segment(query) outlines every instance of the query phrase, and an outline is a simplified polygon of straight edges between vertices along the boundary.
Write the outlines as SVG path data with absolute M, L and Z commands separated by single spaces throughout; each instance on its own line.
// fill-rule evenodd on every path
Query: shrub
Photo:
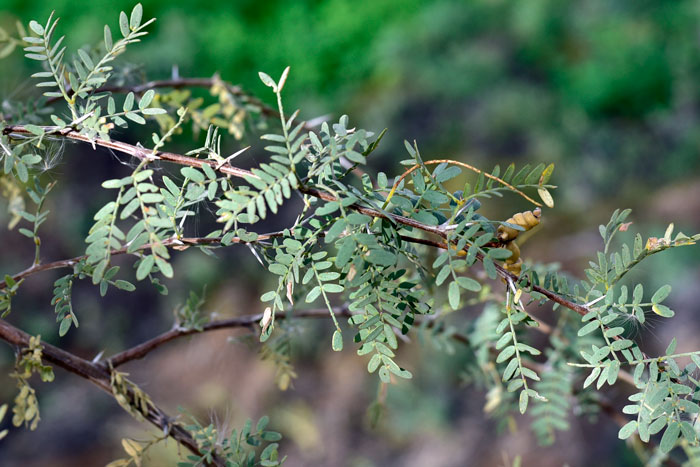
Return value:
M 677 353 L 674 338 L 662 356 L 648 356 L 633 338 L 636 326 L 646 323 L 649 314 L 671 319 L 675 313 L 663 303 L 672 289 L 668 284 L 651 293 L 627 280 L 627 273 L 652 254 L 694 244 L 700 237 L 676 233 L 672 223 L 659 238 L 635 235 L 632 242 L 619 241 L 618 233 L 628 231 L 630 210 L 616 210 L 600 231 L 603 244 L 580 279 L 559 271 L 555 265 L 522 260 L 519 242 L 553 206 L 552 164 L 483 170 L 453 159 L 424 160 L 416 143 L 405 142 L 407 157 L 395 177 L 372 173 L 364 166 L 383 137 L 351 126 L 348 117 L 315 127 L 284 111 L 282 95 L 289 68 L 277 80 L 262 72 L 259 79 L 276 95 L 276 109 L 217 77 L 137 82 L 125 81 L 115 59 L 146 33 L 153 20 L 143 21 L 140 3 L 129 14 L 120 14 L 118 39 L 106 25 L 101 47 L 85 47 L 69 58 L 52 15 L 43 25 L 33 20 L 12 44 L 23 46 L 28 58 L 39 62 L 43 70 L 32 75 L 43 97 L 29 102 L 15 102 L 1 123 L 2 184 L 17 232 L 33 241 L 36 250 L 30 267 L 0 282 L 0 312 L 7 317 L 26 277 L 50 270 L 68 270 L 54 285 L 53 296 L 58 336 L 64 337 L 80 324 L 70 299 L 75 281 L 90 280 L 104 296 L 111 287 L 127 291 L 150 285 L 167 294 L 166 280 L 176 275 L 171 258 L 183 249 L 197 248 L 207 255 L 223 248 L 248 247 L 276 280 L 275 287 L 261 296 L 260 314 L 215 320 L 202 311 L 207 301 L 195 293 L 176 311 L 173 329 L 109 357 L 88 361 L 27 333 L 0 319 L 0 337 L 18 350 L 13 374 L 18 390 L 12 410 L 12 424 L 35 429 L 39 421 L 39 406 L 30 379 L 37 372 L 43 381 L 54 380 L 53 367 L 64 368 L 103 389 L 128 413 L 157 427 L 160 434 L 147 442 L 123 439 L 126 456 L 111 465 L 137 464 L 152 445 L 171 437 L 187 449 L 182 465 L 278 465 L 285 459 L 278 454 L 279 433 L 267 431 L 268 417 L 228 433 L 220 433 L 216 426 L 182 421 L 166 413 L 118 368 L 177 338 L 223 328 L 256 328 L 263 355 L 278 364 L 277 383 L 283 391 L 296 376 L 283 342 L 291 337 L 283 322 L 328 316 L 334 327 L 326 342 L 334 352 L 353 345 L 383 386 L 411 378 L 410 365 L 397 351 L 403 336 L 419 333 L 450 350 L 458 344 L 476 355 L 467 370 L 471 380 L 489 387 L 486 410 L 502 418 L 512 411 L 531 414 L 533 429 L 543 443 L 551 443 L 557 431 L 568 429 L 568 413 L 573 404 L 588 404 L 620 423 L 619 438 L 644 442 L 643 456 L 659 459 L 678 454 L 696 460 L 700 351 Z M 101 185 L 112 199 L 97 210 L 80 256 L 46 263 L 41 261 L 42 225 L 50 214 L 44 207 L 54 185 L 51 160 L 55 142 L 68 140 L 109 149 L 135 163 Z M 250 126 L 274 128 L 262 136 L 268 158 L 248 171 L 236 165 L 245 148 L 227 156 L 220 145 L 224 131 L 240 139 Z M 521 197 L 534 207 L 503 220 L 486 218 L 481 203 L 504 195 Z M 206 130 L 205 144 L 182 155 L 163 150 L 190 123 L 195 131 Z M 155 123 L 160 132 L 136 145 L 117 140 L 116 128 Z M 599 396 L 608 386 L 626 385 L 631 394 L 621 416 Z M 200 236 L 189 236 L 190 226 L 207 213 L 203 206 L 216 211 L 217 229 Z M 256 224 L 283 211 L 290 223 L 283 229 L 262 234 Z M 558 317 L 554 326 L 539 320 L 531 310 L 549 304 Z M 185 90 L 206 87 L 217 100 L 208 105 Z M 132 258 L 134 273 L 122 272 L 112 261 L 117 254 Z M 481 310 L 473 319 L 458 313 L 467 307 Z M 176 176 L 159 170 L 166 165 L 180 167 Z M 448 323 L 458 315 L 463 331 Z M 543 335 L 536 345 L 531 332 Z

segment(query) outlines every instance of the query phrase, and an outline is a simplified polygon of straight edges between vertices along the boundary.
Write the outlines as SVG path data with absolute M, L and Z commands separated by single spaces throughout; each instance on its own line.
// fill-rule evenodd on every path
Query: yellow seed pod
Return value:
M 510 263 L 506 262 L 503 267 L 508 271 L 517 276 L 520 276 L 521 271 L 523 262 L 522 259 L 518 259 L 515 263 Z
M 518 213 L 514 215 L 505 222 L 507 223 L 517 225 L 523 228 L 527 231 L 539 224 L 541 215 L 541 208 L 536 208 L 535 210 Z M 503 225 L 498 227 L 497 233 L 500 240 L 504 242 L 510 241 L 516 238 L 520 232 L 513 228 Z
M 505 260 L 505 264 L 513 264 L 517 262 L 520 258 L 520 250 L 518 246 L 515 242 L 511 241 L 504 245 L 505 249 L 511 251 L 511 256 Z

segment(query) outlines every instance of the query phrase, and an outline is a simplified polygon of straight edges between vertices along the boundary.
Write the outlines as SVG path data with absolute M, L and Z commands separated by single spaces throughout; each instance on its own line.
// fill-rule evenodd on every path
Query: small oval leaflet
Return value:
M 343 343 L 342 334 L 339 330 L 336 330 L 333 335 L 332 340 L 332 347 L 334 351 L 342 351 L 343 347 Z

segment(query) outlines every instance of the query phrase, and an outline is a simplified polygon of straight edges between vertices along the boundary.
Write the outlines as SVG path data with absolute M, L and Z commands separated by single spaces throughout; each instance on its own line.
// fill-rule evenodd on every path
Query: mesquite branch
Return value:
M 218 169 L 221 173 L 238 177 L 255 176 L 249 171 L 227 165 L 219 167 L 218 161 L 203 160 L 168 152 L 158 152 L 154 153 L 148 149 L 113 140 L 109 141 L 99 138 L 92 139 L 70 128 L 64 128 L 53 126 L 42 127 L 48 136 L 61 137 L 77 141 L 88 143 L 94 146 L 99 146 L 108 148 L 121 153 L 127 154 L 142 160 L 146 159 L 152 161 L 160 160 L 175 163 L 181 165 L 199 168 L 206 164 L 210 165 L 214 169 Z M 4 135 L 16 135 L 20 137 L 32 134 L 25 127 L 19 126 L 6 126 L 3 131 Z
M 92 363 L 46 344 L 46 360 L 88 379 L 110 394 L 111 390 L 109 383 L 110 367 L 115 368 L 128 362 L 142 358 L 160 346 L 178 338 L 198 333 L 228 328 L 252 327 L 262 319 L 262 314 L 253 315 L 209 322 L 200 330 L 177 327 L 112 356 L 104 362 Z M 256 177 L 252 172 L 229 165 L 220 165 L 215 161 L 205 160 L 168 152 L 157 152 L 118 141 L 110 141 L 98 138 L 89 138 L 73 128 L 43 127 L 46 135 L 88 143 L 94 147 L 100 146 L 147 161 L 165 161 L 180 165 L 200 168 L 205 164 L 225 175 L 237 177 Z M 445 227 L 428 225 L 407 217 L 389 213 L 354 203 L 350 209 L 374 218 L 380 218 L 427 233 L 442 240 L 401 236 L 403 241 L 422 244 L 442 249 L 450 248 L 448 232 Z M 588 307 L 571 301 L 547 289 L 531 284 L 531 289 L 552 301 L 581 315 L 585 315 L 590 311 Z M 72 267 L 85 257 L 80 256 L 70 259 L 35 265 L 15 275 L 13 279 L 18 280 L 39 272 L 60 268 Z M 156 87 L 207 86 L 214 84 L 212 80 L 153 81 L 127 90 L 137 93 Z M 177 247 L 203 245 L 220 245 L 222 238 L 192 238 L 170 238 L 161 243 L 167 247 Z M 0 338 L 16 345 L 26 345 L 29 336 L 18 339 L 20 331 L 0 320 Z M 199 452 L 196 443 L 186 431 L 177 425 L 168 426 L 170 435 L 195 453 Z M 300 193 L 328 201 L 337 201 L 336 197 L 327 192 L 301 184 L 299 188 Z M 23 138 L 32 134 L 23 126 L 9 126 L 3 129 L 3 133 L 11 138 Z M 149 421 L 162 429 L 164 421 L 169 419 L 154 406 L 149 413 Z M 292 317 L 307 318 L 328 317 L 327 309 L 296 312 Z M 494 263 L 498 275 L 509 283 L 520 279 L 499 265 Z M 282 234 L 278 233 L 259 235 L 256 241 L 264 241 Z M 468 337 L 461 334 L 453 334 L 452 339 L 468 344 Z M 344 306 L 334 311 L 341 316 L 350 316 L 349 310 Z M 620 372 L 621 379 L 629 383 L 634 381 L 628 373 Z M 111 255 L 126 254 L 127 248 L 112 250 Z M 529 366 L 542 370 L 542 365 L 532 361 Z M 239 238 L 233 238 L 231 243 L 243 243 Z M 117 93 L 128 89 L 111 89 L 106 89 Z M 483 255 L 477 253 L 477 260 L 484 261 Z M 141 246 L 138 250 L 151 248 L 149 244 Z M 0 281 L 0 288 L 5 287 L 6 283 Z M 547 334 L 546 329 L 539 329 Z
M 103 364 L 107 369 L 110 365 L 114 368 L 144 357 L 161 346 L 178 338 L 217 330 L 237 328 L 253 328 L 263 317 L 263 313 L 233 318 L 211 321 L 202 326 L 201 330 L 186 328 L 176 327 L 128 349 L 118 353 L 107 359 Z M 328 319 L 328 310 L 324 308 L 295 311 L 290 314 L 280 314 L 276 319 Z M 611 417 L 621 427 L 628 421 L 623 417 L 607 403 L 601 400 L 595 402 L 600 406 L 602 411 Z M 451 333 L 450 338 L 455 341 L 468 346 L 470 345 L 470 340 L 467 335 L 460 333 Z M 346 304 L 335 308 L 333 311 L 337 316 L 348 317 L 352 315 Z M 524 365 L 540 373 L 546 370 L 544 365 L 536 362 L 526 361 Z M 620 380 L 634 386 L 634 379 L 628 372 L 620 371 Z M 428 328 L 433 327 L 436 321 L 430 319 L 427 323 Z M 533 328 L 546 334 L 550 334 L 552 330 Z
M 226 165 L 220 166 L 214 161 L 204 160 L 168 152 L 158 152 L 154 153 L 143 148 L 117 141 L 107 141 L 99 138 L 91 139 L 74 130 L 63 130 L 57 127 L 44 127 L 45 131 L 54 135 L 109 148 L 130 155 L 139 159 L 160 160 L 182 165 L 200 168 L 205 164 L 224 174 L 242 178 L 246 176 L 256 177 L 250 171 Z M 431 226 L 400 215 L 390 214 L 370 208 L 355 204 L 349 208 L 371 217 L 385 219 L 447 239 L 446 230 L 439 226 Z M 576 303 L 537 285 L 533 285 L 531 289 L 547 297 L 550 300 L 583 316 L 590 311 L 587 307 Z M 300 186 L 300 192 L 328 201 L 336 201 L 335 196 L 314 188 Z M 6 135 L 28 135 L 32 133 L 21 126 L 8 126 L 2 131 Z M 518 277 L 496 264 L 495 264 L 498 274 L 505 279 L 518 280 Z M 478 260 L 483 260 L 482 256 L 478 254 Z
M 203 325 L 201 329 L 176 327 L 144 342 L 117 354 L 107 359 L 107 365 L 111 365 L 115 368 L 124 364 L 130 361 L 142 358 L 155 349 L 166 343 L 178 338 L 199 333 L 223 329 L 238 328 L 249 328 L 260 322 L 263 317 L 262 313 L 249 315 L 234 318 L 211 321 Z M 303 310 L 294 312 L 291 316 L 286 314 L 279 315 L 276 319 L 284 319 L 288 317 L 295 318 L 329 318 L 328 309 L 321 309 Z M 346 306 L 334 309 L 335 316 L 350 316 L 350 312 Z
M 174 328 L 142 343 L 114 355 L 101 363 L 94 363 L 78 357 L 71 353 L 43 342 L 43 358 L 47 361 L 88 380 L 109 394 L 113 395 L 109 382 L 109 367 L 115 368 L 131 361 L 142 358 L 157 348 L 175 339 L 190 335 L 224 329 L 252 327 L 262 319 L 263 314 L 255 314 L 228 319 L 212 321 L 204 325 L 201 330 L 181 328 Z M 177 424 L 171 423 L 172 418 L 153 404 L 146 417 L 148 421 L 196 454 L 201 455 L 197 444 L 187 431 Z M 14 346 L 21 347 L 28 346 L 30 336 L 19 329 L 0 319 L 0 338 Z M 291 316 L 283 314 L 276 319 L 295 318 L 328 318 L 328 309 L 299 310 Z M 605 401 L 596 401 L 604 413 L 609 416 L 621 427 L 627 421 Z M 469 346 L 469 337 L 460 333 L 453 333 L 451 339 Z M 349 317 L 351 313 L 345 305 L 334 310 L 335 315 Z M 543 365 L 535 362 L 526 362 L 526 366 L 539 372 L 544 370 Z M 214 456 L 214 465 L 224 465 L 219 458 Z M 434 321 L 430 320 L 427 327 L 432 327 Z M 620 378 L 629 383 L 632 378 Z
M 70 303 L 74 281 L 88 276 L 104 295 L 109 286 L 134 291 L 133 283 L 114 278 L 119 268 L 111 264 L 113 255 L 135 255 L 136 280 L 174 277 L 171 251 L 197 247 L 205 253 L 236 243 L 245 243 L 261 264 L 278 276 L 277 286 L 260 297 L 266 312 L 221 319 L 207 319 L 200 309 L 205 301 L 194 292 L 176 313 L 173 328 L 103 359 L 101 353 L 91 361 L 44 342 L 0 319 L 0 337 L 19 353 L 14 376 L 21 382 L 13 422 L 32 420 L 29 409 L 22 413 L 26 380 L 37 368 L 47 380 L 42 360 L 93 382 L 140 422 L 143 417 L 162 432 L 157 441 L 171 437 L 197 456 L 196 465 L 237 464 L 242 442 L 275 441 L 278 435 L 266 437 L 263 418 L 252 433 L 252 422 L 231 438 L 213 423 L 206 427 L 172 419 L 117 368 L 146 356 L 172 341 L 200 333 L 233 328 L 232 335 L 259 335 L 262 343 L 271 336 L 274 320 L 333 318 L 333 350 L 341 351 L 344 339 L 338 316 L 357 330 L 358 355 L 373 353 L 366 368 L 381 379 L 378 403 L 383 403 L 391 379 L 413 377 L 392 359 L 399 340 L 411 342 L 405 332 L 414 325 L 421 338 L 427 328 L 433 343 L 459 342 L 467 346 L 491 390 L 519 392 L 519 397 L 491 398 L 485 408 L 504 403 L 526 412 L 530 399 L 555 405 L 534 412 L 537 434 L 566 429 L 560 400 L 574 396 L 583 402 L 585 389 L 597 380 L 596 390 L 623 380 L 637 390 L 621 413 L 639 416 L 629 421 L 606 401 L 594 401 L 621 426 L 618 436 L 624 440 L 636 434 L 641 442 L 667 426 L 658 447 L 661 455 L 678 446 L 697 446 L 698 436 L 689 422 L 700 410 L 693 400 L 700 384 L 691 376 L 694 366 L 681 370 L 675 359 L 690 356 L 700 368 L 700 351 L 675 353 L 675 338 L 661 357 L 647 359 L 622 322 L 628 315 L 644 324 L 647 308 L 665 318 L 675 312 L 661 303 L 671 290 L 665 284 L 644 304 L 642 284 L 635 286 L 631 303 L 627 300 L 631 287 L 621 286 L 618 298 L 614 286 L 640 259 L 666 248 L 691 244 L 700 239 L 673 233 L 672 223 L 662 238 L 650 237 L 645 247 L 639 234 L 619 252 L 607 251 L 616 232 L 626 230 L 628 210 L 617 210 L 600 230 L 606 247 L 570 295 L 566 278 L 549 266 L 540 277 L 529 269 L 520 277 L 523 263 L 515 236 L 539 223 L 539 211 L 520 213 L 501 223 L 478 216 L 478 199 L 510 190 L 537 206 L 541 204 L 520 190 L 536 188 L 544 205 L 554 207 L 548 184 L 555 164 L 526 165 L 517 172 L 511 163 L 501 177 L 498 164 L 490 173 L 455 159 L 422 160 L 417 144 L 405 144 L 412 158 L 401 163 L 409 167 L 389 185 L 385 173 L 373 179 L 359 169 L 384 136 L 348 127 L 347 115 L 312 132 L 326 117 L 294 124 L 299 111 L 286 116 L 281 95 L 290 69 L 286 67 L 278 81 L 261 71 L 258 77 L 277 95 L 276 109 L 215 74 L 209 78 L 173 78 L 113 86 L 111 61 L 146 32 L 140 3 L 128 15 L 121 11 L 119 24 L 122 37 L 114 42 L 109 26 L 105 26 L 105 56 L 79 50 L 72 66 L 63 62 L 65 48 L 51 38 L 57 22 L 52 13 L 45 27 L 34 20 L 28 25 L 33 34 L 24 38 L 26 57 L 44 63 L 37 88 L 54 87 L 34 104 L 19 104 L 15 117 L 0 113 L 0 157 L 3 161 L 14 224 L 21 218 L 34 223 L 34 230 L 18 229 L 36 243 L 34 264 L 0 282 L 0 311 L 6 316 L 22 280 L 41 272 L 64 268 L 71 270 L 54 283 L 54 304 L 61 337 L 78 322 Z M 95 214 L 84 255 L 41 264 L 38 230 L 49 214 L 41 209 L 49 191 L 35 170 L 50 168 L 42 143 L 81 142 L 139 159 L 131 174 L 103 182 L 102 187 L 120 191 Z M 239 138 L 246 124 L 267 122 L 269 116 L 280 120 L 282 133 L 262 135 L 270 159 L 249 170 L 234 166 L 246 148 L 223 158 L 218 126 Z M 293 225 L 283 231 L 260 234 L 238 229 L 238 223 L 253 223 L 275 213 L 295 192 L 305 202 Z M 114 126 L 125 127 L 127 119 L 139 124 L 156 115 L 164 134 L 153 134 L 154 149 L 110 139 Z M 196 132 L 209 125 L 205 144 L 186 155 L 159 150 L 189 120 Z M 282 389 L 295 374 L 289 360 L 287 336 L 277 331 L 273 340 L 260 349 L 278 365 L 278 383 Z M 224 227 L 206 237 L 183 237 L 206 197 Z M 556 325 L 544 322 L 525 308 L 548 300 L 581 316 L 560 310 Z M 473 304 L 488 305 L 464 335 L 448 324 L 463 320 L 446 312 L 471 312 Z M 455 165 L 478 174 L 478 180 L 456 193 L 443 184 L 461 173 Z M 248 464 L 260 453 L 260 464 L 280 465 L 276 443 L 246 454 Z M 70 124 L 56 114 L 49 115 L 56 126 L 33 125 L 59 101 L 70 110 Z M 158 160 L 179 165 L 184 182 L 154 175 Z M 519 338 L 531 329 L 545 336 L 547 355 Z M 297 310 L 294 302 L 303 291 L 309 304 L 324 299 L 324 309 Z M 578 392 L 571 380 L 582 376 L 583 370 L 571 371 L 566 365 L 591 369 Z M 476 262 L 482 263 L 485 274 L 475 279 L 463 273 Z M 208 105 L 187 91 L 196 87 L 195 96 L 210 92 L 219 103 Z M 124 446 L 132 461 L 154 443 L 146 443 L 141 450 Z M 24 211 L 24 194 L 37 204 L 36 215 Z M 600 332 L 606 345 L 572 336 L 582 337 Z M 434 254 L 434 249 L 448 250 L 426 264 L 422 253 Z M 484 276 L 507 285 L 492 291 Z M 335 244 L 337 256 L 319 243 L 325 237 L 326 245 Z M 349 186 L 342 184 L 350 173 L 359 177 Z M 578 352 L 587 363 L 568 363 Z M 117 112 L 115 94 L 126 94 Z M 463 301 L 463 290 L 481 292 Z M 442 300 L 434 295 L 447 291 L 446 304 Z M 34 397 L 23 405 L 36 408 Z M 449 221 L 437 225 L 450 210 Z M 177 107 L 177 121 L 168 114 Z M 336 293 L 348 300 L 328 298 Z M 620 367 L 634 368 L 634 376 Z
M 15 281 L 20 280 L 37 273 L 50 270 L 68 268 L 72 267 L 88 256 L 82 255 L 68 259 L 60 260 L 48 263 L 38 264 L 32 266 L 12 276 Z M 162 242 L 162 246 L 181 249 L 193 246 L 221 245 L 222 237 L 187 237 L 177 238 L 173 237 Z M 275 232 L 266 234 L 259 234 L 255 242 L 264 241 L 276 237 L 281 236 L 283 232 Z M 111 250 L 110 255 L 112 256 L 125 254 L 129 251 L 127 246 L 119 249 Z M 150 249 L 153 245 L 151 243 L 147 243 L 132 251 L 131 253 Z M 234 237 L 229 241 L 232 243 L 249 243 L 241 240 L 239 237 Z M 7 284 L 4 280 L 0 282 L 0 289 L 5 288 Z
M 89 381 L 112 396 L 115 396 L 110 385 L 110 371 L 106 365 L 91 362 L 50 344 L 43 342 L 42 358 L 46 361 L 64 369 Z M 150 403 L 147 412 L 144 416 L 149 422 L 187 448 L 199 457 L 203 454 L 192 436 L 182 427 L 176 423 L 172 423 L 172 418 L 154 404 Z M 0 338 L 13 346 L 22 348 L 27 347 L 31 336 L 3 320 L 0 320 Z M 222 460 L 215 455 L 213 465 L 224 465 Z

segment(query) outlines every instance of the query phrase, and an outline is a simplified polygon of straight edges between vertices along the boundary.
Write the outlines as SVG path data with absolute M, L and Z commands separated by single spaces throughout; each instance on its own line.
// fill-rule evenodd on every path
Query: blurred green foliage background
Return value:
M 450 157 L 487 169 L 498 163 L 555 162 L 556 208 L 546 213 L 546 228 L 528 244 L 529 255 L 577 271 L 596 247 L 597 224 L 606 222 L 614 207 L 633 207 L 638 229 L 659 237 L 669 221 L 688 233 L 700 231 L 700 6 L 696 1 L 604 0 L 565 2 L 550 0 L 394 1 L 390 0 L 268 1 L 143 1 L 145 16 L 159 18 L 142 44 L 131 47 L 122 59 L 134 64 L 148 79 L 169 78 L 175 65 L 183 78 L 217 74 L 271 103 L 273 95 L 258 81 L 258 70 L 277 76 L 289 64 L 292 72 L 285 88 L 286 109 L 302 108 L 303 118 L 349 113 L 353 124 L 376 131 L 390 129 L 373 159 L 374 167 L 398 175 L 397 161 L 404 158 L 403 139 L 417 140 L 425 158 Z M 224 336 L 216 342 L 223 347 L 210 370 L 224 373 L 203 389 L 195 384 L 212 377 L 203 370 L 187 370 L 190 383 L 182 393 L 172 388 L 153 397 L 206 408 L 236 396 L 235 420 L 269 413 L 289 439 L 290 465 L 462 465 L 466 457 L 487 466 L 503 460 L 500 449 L 538 457 L 536 448 L 529 447 L 526 435 L 510 435 L 498 443 L 481 424 L 483 395 L 458 388 L 461 355 L 446 361 L 443 355 L 414 351 L 405 357 L 417 359 L 415 385 L 392 390 L 393 411 L 379 432 L 362 428 L 362 415 L 374 395 L 374 381 L 365 378 L 362 360 L 351 354 L 330 356 L 328 347 L 298 346 L 299 378 L 293 391 L 279 395 L 268 372 L 256 366 L 254 353 L 226 343 Z M 165 327 L 173 304 L 209 281 L 213 309 L 257 310 L 258 284 L 226 277 L 228 260 L 242 261 L 242 267 L 258 270 L 255 261 L 244 253 L 217 261 L 187 253 L 178 260 L 186 275 L 175 283 L 165 304 L 154 295 L 116 296 L 104 305 L 89 286 L 76 294 L 84 309 L 101 309 L 99 318 L 85 313 L 80 331 L 70 342 L 88 352 L 140 341 Z M 105 22 L 115 29 L 119 10 L 131 11 L 133 2 L 120 0 L 67 1 L 0 0 L 0 25 L 11 31 L 15 21 L 43 20 L 55 9 L 69 49 L 100 41 Z M 85 427 L 71 433 L 91 441 L 73 443 L 77 458 L 56 446 L 48 450 L 66 466 L 95 448 L 95 464 L 117 456 L 119 436 L 125 435 L 113 422 L 96 436 L 91 425 L 119 411 L 100 398 L 86 414 L 53 408 L 78 381 L 69 380 L 63 390 L 49 394 L 41 430 L 58 437 L 55 417 L 71 417 L 62 424 Z M 678 327 L 698 311 L 697 293 L 690 290 L 699 278 L 697 248 L 654 261 L 639 273 L 654 286 L 676 280 Z M 615 440 L 616 428 L 603 419 L 599 430 L 584 442 L 563 436 L 557 449 L 549 451 L 551 465 L 581 465 L 610 455 L 610 466 L 636 462 Z M 67 184 L 56 208 L 89 206 L 89 196 L 118 164 L 98 170 L 93 188 L 82 185 L 83 176 L 70 175 L 77 166 L 68 161 L 58 167 Z M 2 62 L 0 97 L 20 97 L 34 92 L 28 78 L 33 66 L 18 52 Z M 58 227 L 51 260 L 79 254 L 91 212 L 84 219 Z M 184 355 L 161 354 L 153 365 L 165 365 L 155 373 L 133 371 L 143 380 L 176 381 L 179 365 L 206 347 L 194 340 Z M 38 453 L 26 451 L 36 434 L 13 434 L 0 450 L 24 465 Z M 2 273 L 20 268 L 21 247 L 13 253 L 1 252 Z M 159 309 L 147 316 L 123 318 L 120 308 Z M 511 199 L 494 205 L 506 217 L 523 205 Z M 43 324 L 29 323 L 49 336 L 55 334 L 50 313 Z M 664 348 L 666 330 L 649 337 L 649 345 Z M 195 143 L 182 138 L 171 150 L 189 150 Z M 323 343 L 327 330 L 311 326 Z M 8 400 L 13 388 L 6 388 L 0 394 Z M 93 388 L 82 388 L 80 394 L 92 394 Z M 2 352 L 6 367 L 12 357 Z M 39 304 L 48 311 L 48 298 Z
M 361 125 L 378 128 L 389 127 L 393 142 L 416 138 L 428 153 L 461 154 L 473 161 L 525 159 L 563 162 L 561 173 L 575 174 L 579 192 L 566 195 L 580 203 L 598 195 L 618 194 L 641 182 L 657 184 L 683 176 L 698 167 L 697 72 L 700 62 L 697 34 L 699 7 L 694 1 L 594 1 L 571 5 L 553 0 L 397 1 L 393 0 L 267 1 L 240 0 L 231 2 L 147 1 L 144 10 L 159 19 L 142 45 L 129 51 L 128 60 L 143 66 L 149 77 L 169 76 L 172 65 L 178 65 L 180 76 L 210 76 L 215 73 L 269 99 L 256 74 L 260 69 L 275 75 L 289 64 L 293 72 L 285 93 L 289 108 L 302 107 L 307 115 L 348 113 Z M 97 0 L 90 2 L 2 0 L 4 24 L 15 18 L 45 18 L 51 8 L 60 17 L 69 48 L 100 40 L 104 21 L 115 20 L 120 10 L 130 10 L 132 2 Z M 24 81 L 26 61 L 18 54 L 9 72 Z

